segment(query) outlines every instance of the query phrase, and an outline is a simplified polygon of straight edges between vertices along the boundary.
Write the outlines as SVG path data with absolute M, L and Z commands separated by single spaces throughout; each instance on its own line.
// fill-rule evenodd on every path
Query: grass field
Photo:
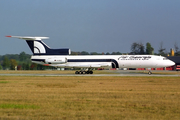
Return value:
M 32 77 L 24 76 L 0 76 L 0 119 L 27 119 L 25 120 L 34 119 L 88 119 L 92 120 L 97 119 L 105 119 L 110 120 L 119 119 L 130 120 L 128 119 L 145 120 L 143 119 L 159 120 L 180 119 L 180 77 L 86 77 L 88 76 L 80 77 L 40 77 L 30 76 Z

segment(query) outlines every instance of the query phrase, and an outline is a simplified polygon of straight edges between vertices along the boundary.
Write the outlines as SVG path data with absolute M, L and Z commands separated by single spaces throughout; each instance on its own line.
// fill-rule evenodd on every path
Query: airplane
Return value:
M 175 65 L 175 63 L 167 58 L 162 56 L 152 55 L 70 55 L 72 51 L 68 48 L 56 49 L 52 49 L 43 42 L 42 39 L 49 39 L 49 37 L 39 37 L 19 36 L 5 36 L 8 37 L 17 38 L 25 40 L 29 46 L 33 54 L 31 57 L 31 61 L 34 63 L 40 64 L 46 66 L 50 66 L 62 68 L 85 68 L 79 71 L 75 71 L 75 74 L 93 74 L 93 69 L 96 68 L 154 68 L 169 67 Z M 149 70 L 148 75 L 152 74 L 151 70 L 150 72 Z

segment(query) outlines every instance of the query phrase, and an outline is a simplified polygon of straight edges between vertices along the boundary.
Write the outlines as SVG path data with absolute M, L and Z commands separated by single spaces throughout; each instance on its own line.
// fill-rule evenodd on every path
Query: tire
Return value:
M 92 73 L 93 75 L 93 71 L 89 71 L 91 75 Z
M 150 71 L 147 73 L 150 75 L 153 73 Z
M 79 74 L 78 70 L 77 72 L 76 70 L 75 74 Z

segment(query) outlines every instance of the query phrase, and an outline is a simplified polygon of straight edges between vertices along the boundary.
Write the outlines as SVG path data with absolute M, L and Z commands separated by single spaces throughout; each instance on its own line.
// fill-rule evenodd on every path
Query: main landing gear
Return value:
M 87 71 L 84 70 L 76 71 L 75 74 L 93 74 L 93 73 L 92 69 L 88 69 Z
M 75 74 L 93 74 L 93 71 L 76 71 Z
M 153 73 L 150 71 L 147 73 L 150 75 Z

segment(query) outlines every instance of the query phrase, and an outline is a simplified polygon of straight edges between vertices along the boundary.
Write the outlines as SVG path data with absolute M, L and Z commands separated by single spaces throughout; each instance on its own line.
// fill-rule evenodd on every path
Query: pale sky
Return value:
M 5 35 L 24 36 L 47 36 L 51 39 L 43 41 L 52 48 L 69 48 L 73 51 L 102 52 L 120 52 L 124 53 L 131 52 L 130 47 L 133 42 L 141 42 L 145 45 L 149 41 L 157 53 L 161 42 L 169 53 L 170 48 L 173 48 L 176 42 L 180 48 L 180 0 L 0 0 L 0 49 L 0 55 L 9 54 L 18 54 L 23 51 L 31 55 L 31 52 L 25 41 L 14 38 L 6 38 Z

